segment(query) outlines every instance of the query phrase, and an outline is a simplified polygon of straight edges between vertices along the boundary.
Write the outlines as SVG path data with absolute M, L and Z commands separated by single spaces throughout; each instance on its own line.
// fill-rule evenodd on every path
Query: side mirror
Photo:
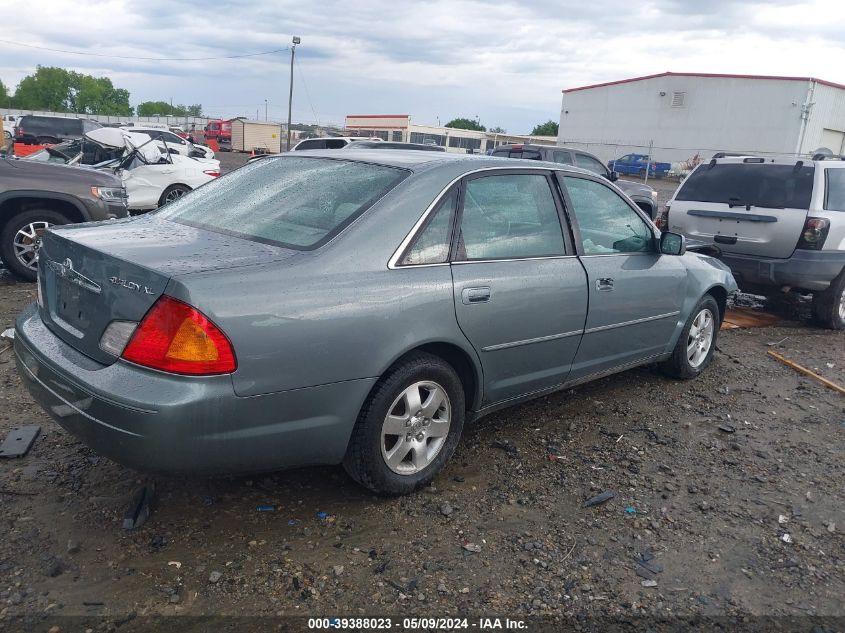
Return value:
M 660 236 L 660 250 L 661 254 L 681 256 L 686 252 L 686 240 L 684 236 L 676 233 L 666 232 Z
M 619 176 L 619 174 L 615 171 L 611 171 L 609 174 L 608 179 L 612 182 L 614 182 L 618 180 Z

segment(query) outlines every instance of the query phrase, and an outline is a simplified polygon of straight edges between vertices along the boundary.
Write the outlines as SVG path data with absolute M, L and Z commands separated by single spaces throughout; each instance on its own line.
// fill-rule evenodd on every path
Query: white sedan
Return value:
M 120 128 L 128 132 L 145 134 L 165 145 L 169 153 L 176 153 L 183 156 L 214 159 L 214 152 L 209 147 L 192 143 L 167 129 L 149 128 L 145 128 L 140 126 L 124 127 Z
M 111 128 L 102 128 L 86 133 L 86 138 L 106 147 L 125 148 L 124 155 L 118 160 L 98 165 L 97 168 L 111 168 L 123 181 L 127 192 L 129 209 L 133 211 L 150 210 L 176 199 L 188 192 L 220 176 L 220 162 L 214 159 L 192 158 L 167 152 L 160 142 L 154 141 L 146 134 Z

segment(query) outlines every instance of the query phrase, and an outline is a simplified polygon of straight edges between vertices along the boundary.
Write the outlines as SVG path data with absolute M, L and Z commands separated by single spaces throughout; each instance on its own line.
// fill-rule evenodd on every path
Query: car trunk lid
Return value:
M 291 251 L 148 216 L 128 220 L 62 227 L 46 232 L 39 253 L 40 314 L 47 327 L 66 343 L 98 362 L 109 364 L 117 359 L 100 348 L 100 339 L 107 326 L 114 320 L 139 322 L 162 294 L 173 276 L 221 268 L 230 268 L 261 263 L 291 255 Z
M 668 230 L 681 232 L 694 239 L 716 243 L 723 252 L 775 258 L 790 257 L 800 238 L 808 212 L 814 180 L 814 167 L 801 161 L 780 163 L 754 158 L 736 162 L 701 165 L 684 181 L 671 204 Z

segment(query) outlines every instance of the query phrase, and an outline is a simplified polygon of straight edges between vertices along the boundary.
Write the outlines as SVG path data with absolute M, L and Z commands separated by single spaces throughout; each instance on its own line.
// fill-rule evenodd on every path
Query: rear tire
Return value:
M 673 377 L 686 380 L 698 376 L 710 364 L 716 345 L 721 320 L 719 307 L 715 299 L 707 293 L 699 302 L 693 310 L 679 337 L 671 357 L 664 362 L 661 367 L 665 373 Z
M 825 327 L 835 330 L 841 330 L 845 329 L 845 268 L 831 283 L 827 290 L 813 295 L 813 311 L 815 316 Z
M 54 145 L 59 143 L 59 140 L 53 137 L 45 136 L 40 137 L 36 137 L 37 144 L 42 145 Z
M 185 185 L 178 184 L 176 185 L 172 185 L 165 189 L 159 200 L 158 205 L 160 207 L 181 197 L 192 190 L 191 188 Z
M 392 496 L 408 494 L 430 483 L 453 454 L 461 435 L 465 412 L 465 398 L 461 382 L 454 369 L 439 357 L 426 353 L 415 353 L 391 368 L 374 387 L 356 422 L 343 463 L 348 474 L 356 481 L 379 495 Z
M 58 212 L 46 209 L 32 209 L 13 216 L 6 224 L 0 233 L 0 256 L 8 269 L 18 277 L 26 281 L 35 281 L 37 274 L 37 253 L 40 246 L 40 238 L 36 232 L 51 226 L 65 224 L 69 222 L 68 218 Z

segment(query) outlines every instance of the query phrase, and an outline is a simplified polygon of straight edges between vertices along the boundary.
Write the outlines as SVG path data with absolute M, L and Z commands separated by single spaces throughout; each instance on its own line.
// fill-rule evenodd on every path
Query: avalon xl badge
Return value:
M 55 273 L 59 277 L 72 284 L 79 286 L 96 294 L 101 294 L 101 286 L 92 280 L 83 275 L 74 269 L 72 260 L 68 258 L 62 263 L 48 260 L 47 264 Z

